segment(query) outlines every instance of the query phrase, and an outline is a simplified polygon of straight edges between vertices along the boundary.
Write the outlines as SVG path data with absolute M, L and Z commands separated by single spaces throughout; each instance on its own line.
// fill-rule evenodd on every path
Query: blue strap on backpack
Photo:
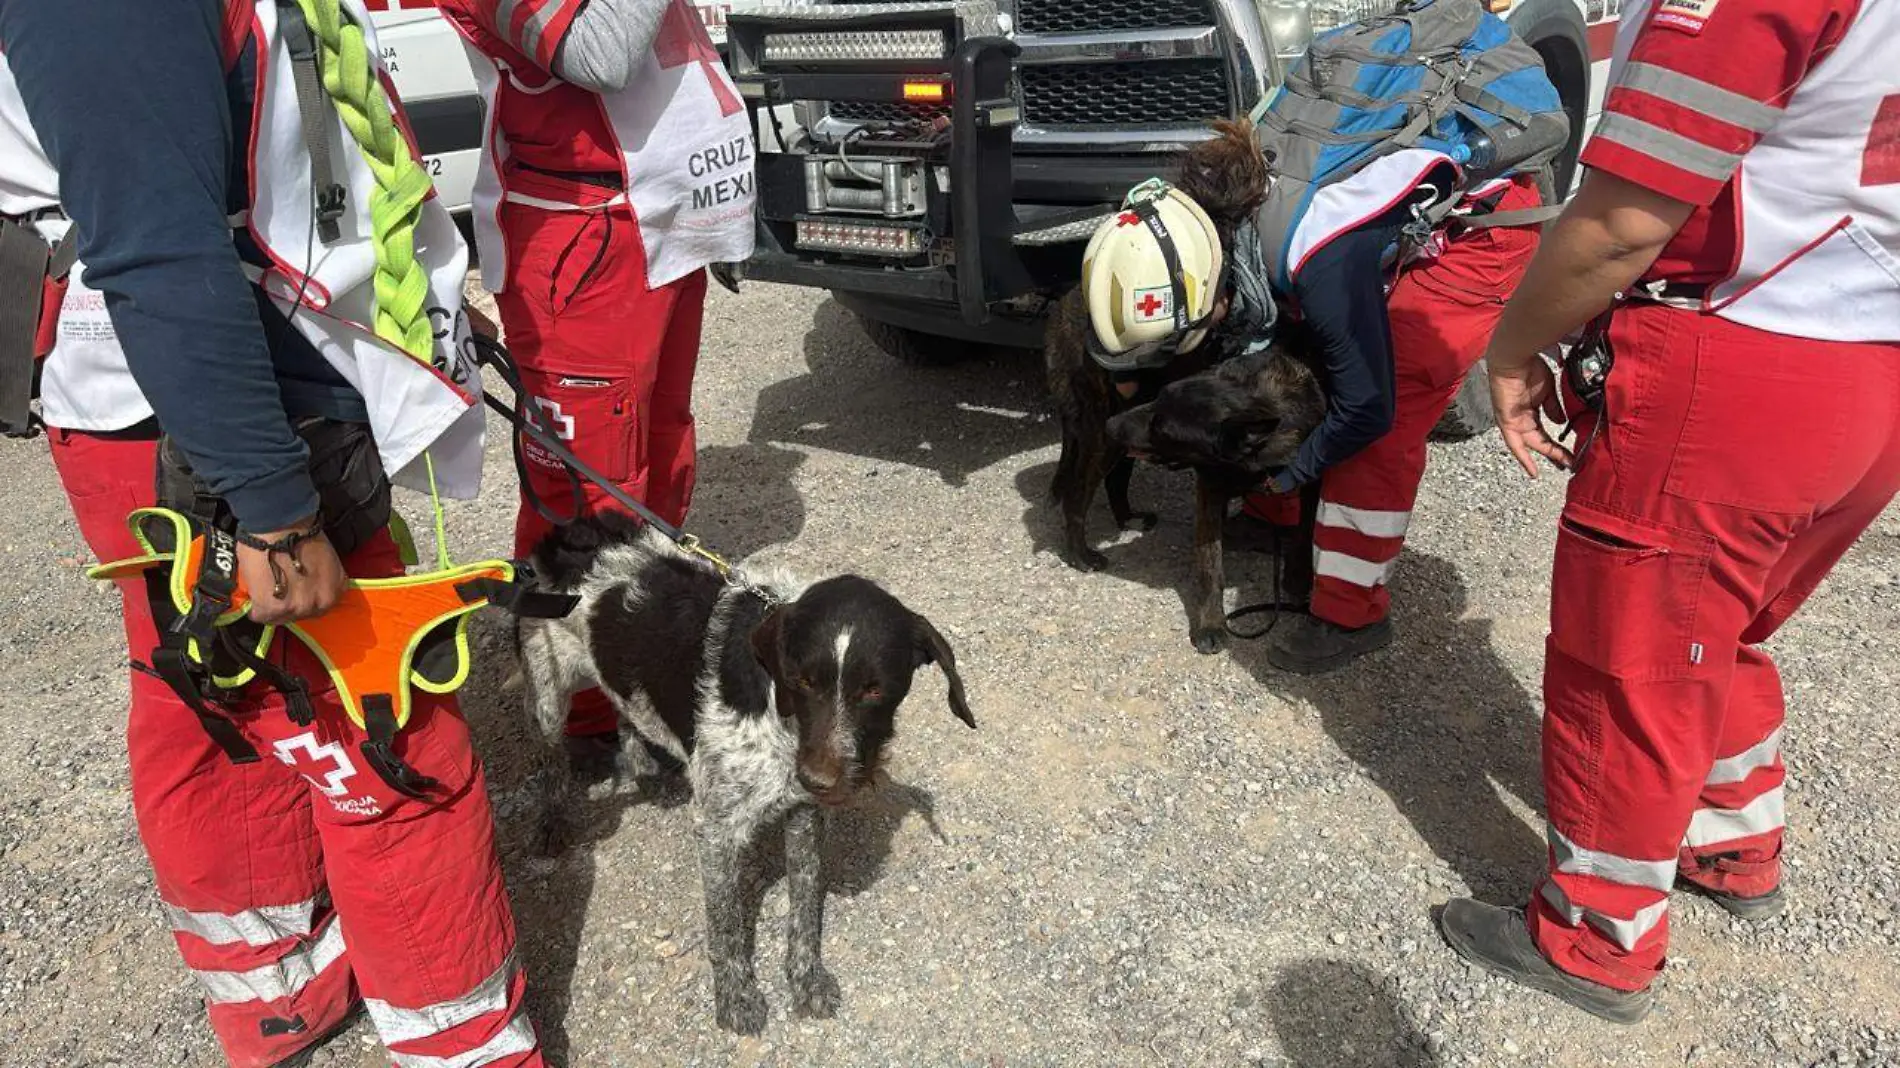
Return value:
M 1543 172 L 1569 141 L 1569 119 L 1539 55 L 1500 19 L 1484 10 L 1478 0 L 1409 0 L 1390 14 L 1342 26 L 1317 38 L 1288 74 L 1283 85 L 1256 109 L 1257 141 L 1270 158 L 1276 181 L 1256 219 L 1266 263 L 1277 285 L 1289 285 L 1287 256 L 1296 229 L 1319 189 L 1352 176 L 1377 159 L 1412 147 L 1437 152 L 1466 167 L 1466 180 Z M 1448 201 L 1434 207 L 1439 222 L 1454 206 Z

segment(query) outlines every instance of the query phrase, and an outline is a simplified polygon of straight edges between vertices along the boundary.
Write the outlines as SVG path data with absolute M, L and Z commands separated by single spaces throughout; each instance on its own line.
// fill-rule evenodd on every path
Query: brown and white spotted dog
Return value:
M 691 779 L 718 1024 L 741 1034 L 758 1034 L 768 1011 L 754 971 L 753 934 L 741 904 L 742 879 L 761 834 L 783 820 L 790 915 L 786 971 L 796 1015 L 829 1018 L 836 1009 L 840 990 L 820 962 L 824 890 L 819 877 L 825 809 L 845 804 L 872 782 L 917 669 L 936 663 L 948 677 L 950 710 L 973 729 L 975 725 L 951 647 L 938 629 L 871 580 L 848 574 L 806 585 L 781 572 L 760 576 L 761 595 L 726 583 L 707 561 L 685 554 L 658 533 L 619 516 L 601 516 L 557 530 L 534 551 L 533 566 L 547 586 L 581 597 L 575 610 L 562 620 L 522 620 L 517 634 L 529 708 L 547 743 L 543 768 L 543 853 L 563 848 L 574 790 L 562 742 L 569 697 L 595 685 L 609 694 L 622 716 L 621 781 L 652 770 L 642 737 L 686 762 Z

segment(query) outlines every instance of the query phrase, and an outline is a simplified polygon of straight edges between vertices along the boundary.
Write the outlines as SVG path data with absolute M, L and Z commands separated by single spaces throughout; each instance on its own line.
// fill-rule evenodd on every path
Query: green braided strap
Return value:
M 426 311 L 429 278 L 415 255 L 415 232 L 423 204 L 431 189 L 431 178 L 411 154 L 409 145 L 394 120 L 383 86 L 372 63 L 362 27 L 344 17 L 337 0 L 296 0 L 318 44 L 323 85 L 374 175 L 376 184 L 369 206 L 376 270 L 374 282 L 375 333 L 425 364 L 433 360 L 433 328 Z

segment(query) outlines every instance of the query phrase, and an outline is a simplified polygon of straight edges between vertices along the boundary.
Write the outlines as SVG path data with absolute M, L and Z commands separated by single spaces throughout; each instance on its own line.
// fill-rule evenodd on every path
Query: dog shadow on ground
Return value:
M 1048 416 L 1041 360 L 1036 353 L 972 345 L 972 360 L 945 367 L 911 367 L 884 354 L 864 335 L 854 315 L 829 299 L 818 307 L 804 343 L 807 374 L 770 384 L 760 392 L 749 439 L 753 445 L 822 449 L 881 462 L 897 463 L 934 471 L 950 486 L 963 486 L 972 474 L 1006 458 L 1044 446 L 1056 439 L 1057 427 Z
M 1313 957 L 1282 970 L 1264 999 L 1283 1052 L 1293 1068 L 1432 1068 L 1442 1062 L 1428 1048 L 1424 1036 L 1381 977 L 1358 963 Z
M 1466 587 L 1453 562 L 1408 550 L 1393 577 L 1393 615 L 1398 637 L 1385 651 L 1328 675 L 1310 678 L 1280 672 L 1265 661 L 1265 642 L 1228 639 L 1228 655 L 1257 678 L 1266 691 L 1316 708 L 1327 735 L 1386 793 L 1432 851 L 1454 869 L 1474 894 L 1493 900 L 1517 900 L 1541 873 L 1545 852 L 1541 839 L 1505 802 L 1501 792 L 1542 813 L 1538 704 L 1492 646 L 1490 620 L 1468 616 Z M 1189 643 L 1187 612 L 1192 580 L 1192 476 L 1139 468 L 1132 493 L 1136 509 L 1157 511 L 1163 519 L 1155 530 L 1112 545 L 1113 524 L 1099 498 L 1090 513 L 1091 541 L 1109 557 L 1109 577 L 1177 593 L 1182 607 L 1169 623 L 1182 660 L 1196 656 Z M 1262 538 L 1240 539 L 1230 534 L 1223 558 L 1230 607 L 1273 600 L 1274 559 Z M 1053 464 L 1025 469 L 1016 479 L 1027 505 L 1024 523 L 1038 548 L 1054 549 L 1061 543 L 1061 511 L 1047 493 Z M 1255 617 L 1237 625 L 1253 631 L 1269 620 Z
M 1091 505 L 1086 526 L 1090 544 L 1110 561 L 1104 575 L 1152 588 L 1174 590 L 1180 601 L 1179 625 L 1181 650 L 1192 655 L 1186 623 L 1192 588 L 1194 491 L 1192 475 L 1143 464 L 1137 466 L 1129 497 L 1134 511 L 1153 513 L 1160 518 L 1152 531 L 1127 534 L 1116 529 L 1104 492 L 1098 491 Z M 1022 522 L 1034 552 L 1060 557 L 1064 546 L 1064 519 L 1061 506 L 1051 489 L 1057 460 L 1023 469 L 1016 475 L 1016 486 L 1025 503 Z M 1229 588 L 1234 585 L 1235 563 L 1246 559 L 1230 551 L 1226 557 Z
M 1536 701 L 1493 648 L 1491 620 L 1469 616 L 1465 583 L 1453 562 L 1407 550 L 1393 576 L 1393 620 L 1398 636 L 1389 648 L 1326 676 L 1304 677 L 1281 672 L 1266 662 L 1264 642 L 1232 642 L 1230 654 L 1272 693 L 1314 707 L 1328 736 L 1392 801 L 1435 855 L 1450 865 L 1474 894 L 1487 900 L 1516 901 L 1541 873 L 1546 851 L 1540 835 L 1506 804 L 1505 794 L 1541 815 L 1540 731 Z M 1247 564 L 1238 604 L 1265 599 L 1271 558 L 1258 555 Z

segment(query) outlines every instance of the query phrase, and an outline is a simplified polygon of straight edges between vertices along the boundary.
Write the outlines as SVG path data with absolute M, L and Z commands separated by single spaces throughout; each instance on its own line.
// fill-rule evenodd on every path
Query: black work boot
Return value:
M 1778 887 L 1762 895 L 1743 896 L 1706 887 L 1687 879 L 1679 879 L 1678 886 L 1711 901 L 1735 917 L 1752 922 L 1768 920 L 1780 914 L 1785 907 L 1786 901 L 1782 888 Z
M 1276 626 L 1266 651 L 1266 659 L 1276 668 L 1301 675 L 1317 675 L 1332 671 L 1360 657 L 1385 647 L 1394 638 L 1390 620 L 1382 620 L 1362 628 L 1348 628 L 1308 615 L 1288 619 Z
M 1438 918 L 1442 934 L 1458 956 L 1520 984 L 1544 992 L 1600 1018 L 1620 1024 L 1634 1024 L 1648 1015 L 1654 1002 L 1650 990 L 1627 992 L 1567 974 L 1544 958 L 1531 937 L 1522 908 L 1487 905 L 1468 898 L 1449 901 Z

